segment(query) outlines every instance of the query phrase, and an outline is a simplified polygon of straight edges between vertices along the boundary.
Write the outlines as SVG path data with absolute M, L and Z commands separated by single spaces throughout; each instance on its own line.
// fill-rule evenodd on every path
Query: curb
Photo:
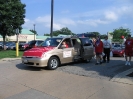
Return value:
M 133 85 L 133 77 L 131 77 L 125 76 L 133 72 L 133 68 L 132 68 L 130 69 L 118 74 L 111 79 L 110 81 L 114 82 L 118 82 L 121 83 Z
M 21 58 L 2 58 L 4 59 L 0 59 L 0 61 L 12 61 L 17 60 L 21 60 Z

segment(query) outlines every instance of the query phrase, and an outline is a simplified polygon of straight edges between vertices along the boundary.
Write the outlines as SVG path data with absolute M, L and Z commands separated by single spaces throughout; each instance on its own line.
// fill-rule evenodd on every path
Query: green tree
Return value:
M 70 31 L 67 27 L 63 27 L 65 28 L 60 29 L 60 33 L 66 35 L 71 35 L 72 34 L 71 29 Z
M 32 32 L 37 35 L 38 35 L 37 32 L 38 31 L 30 30 Z
M 15 35 L 16 33 L 17 28 L 19 31 L 20 34 L 22 28 L 22 24 L 24 24 L 24 20 L 25 16 L 24 13 L 25 15 L 25 9 L 26 5 L 21 3 L 21 0 L 0 0 L 0 34 L 3 38 L 4 43 L 5 41 L 6 36 L 8 36 Z
M 104 34 L 99 37 L 102 39 L 106 38 L 104 37 L 108 35 Z
M 70 31 L 72 30 L 70 30 L 66 27 L 63 28 L 59 30 L 53 31 L 53 36 L 58 36 L 59 34 L 68 35 L 73 35 L 75 34 Z M 51 36 L 47 33 L 43 34 L 46 36 Z
M 98 32 L 88 32 L 96 36 L 99 36 L 101 34 Z
M 131 34 L 131 30 L 127 28 L 125 29 L 122 27 L 121 27 L 117 29 L 113 29 L 115 30 L 111 33 L 109 34 L 113 35 L 113 37 L 112 41 L 116 42 L 120 42 L 120 44 L 123 40 L 122 41 L 121 36 L 127 37 L 127 35 Z
M 50 34 L 46 33 L 44 33 L 44 36 L 50 36 Z
M 53 36 L 57 36 L 61 33 L 60 30 L 55 30 L 57 31 L 53 31 Z

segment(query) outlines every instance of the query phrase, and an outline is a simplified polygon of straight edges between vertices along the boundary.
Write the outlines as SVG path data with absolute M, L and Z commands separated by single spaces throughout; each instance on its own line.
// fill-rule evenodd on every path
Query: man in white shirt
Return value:
M 108 39 L 108 36 L 106 36 L 104 42 L 103 40 L 104 53 L 105 55 L 103 57 L 103 62 L 105 62 L 109 63 L 110 59 L 110 52 L 112 48 L 111 43 Z

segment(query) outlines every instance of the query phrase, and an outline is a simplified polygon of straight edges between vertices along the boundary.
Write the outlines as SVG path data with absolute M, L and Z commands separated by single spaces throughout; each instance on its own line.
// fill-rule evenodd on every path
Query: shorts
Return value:
M 102 53 L 98 53 L 96 52 L 97 57 L 98 55 L 102 55 Z
M 125 55 L 128 56 L 132 56 L 133 55 L 133 51 L 132 48 L 127 48 L 129 49 L 125 49 Z

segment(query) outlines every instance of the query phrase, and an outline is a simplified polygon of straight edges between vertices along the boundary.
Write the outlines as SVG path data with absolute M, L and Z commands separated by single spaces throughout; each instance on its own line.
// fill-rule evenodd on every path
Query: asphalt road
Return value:
M 95 78 L 110 80 L 111 79 L 116 75 L 119 73 L 120 73 L 131 68 L 132 68 L 133 64 L 132 66 L 125 66 L 125 59 L 122 57 L 111 57 L 111 59 L 110 63 L 104 63 L 100 65 L 95 65 L 96 60 L 94 59 L 90 61 L 92 62 L 88 63 L 75 63 L 64 65 L 58 68 L 57 70 L 60 71 L 66 72 L 72 74 L 83 76 Z

